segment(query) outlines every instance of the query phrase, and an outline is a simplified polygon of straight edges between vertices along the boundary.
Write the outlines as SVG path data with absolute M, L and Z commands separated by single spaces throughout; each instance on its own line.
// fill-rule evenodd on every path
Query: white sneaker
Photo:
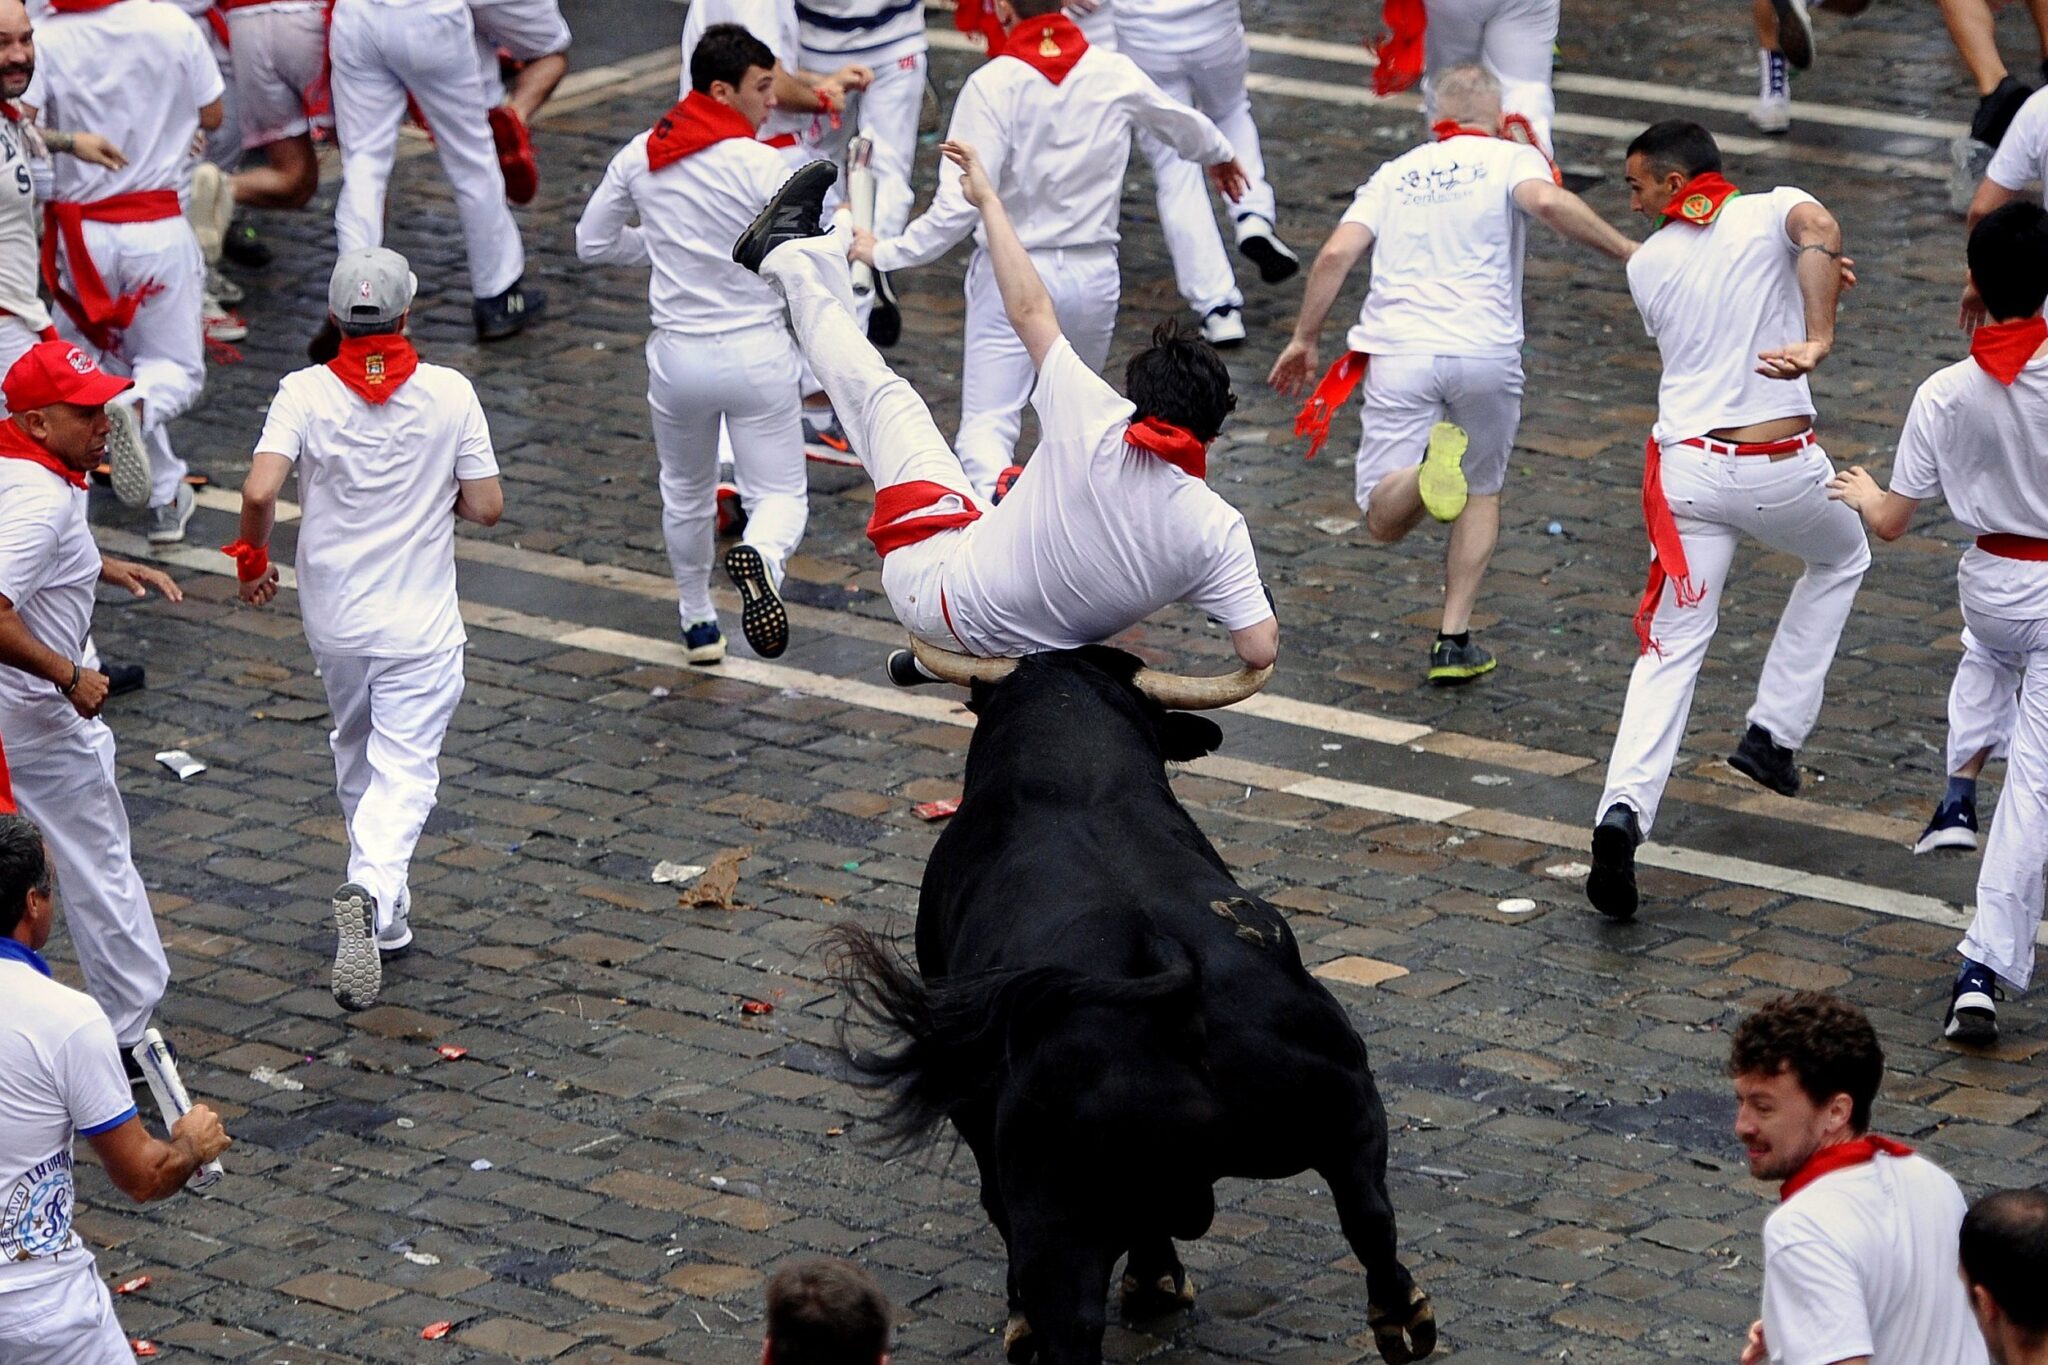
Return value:
M 1959 216 L 1967 216 L 1979 184 L 1984 178 L 1995 152 L 1995 148 L 1967 134 L 1953 139 L 1950 149 L 1952 167 L 1949 182 L 1949 200 L 1951 212 Z
M 106 406 L 110 424 L 107 447 L 111 484 L 117 498 L 124 506 L 141 507 L 148 504 L 152 488 L 150 457 L 132 401 L 117 399 Z
M 1213 309 L 1203 318 L 1201 326 L 1203 338 L 1217 349 L 1229 349 L 1242 345 L 1247 336 L 1240 306 L 1222 305 Z
M 1762 132 L 1776 136 L 1787 132 L 1791 126 L 1790 103 L 1790 67 L 1785 57 L 1777 52 L 1762 49 L 1760 53 L 1760 93 L 1757 101 L 1748 114 L 1749 121 Z
M 207 274 L 205 292 L 224 304 L 233 305 L 242 302 L 245 297 L 245 289 L 218 269 L 210 269 Z
M 221 259 L 226 236 L 234 211 L 233 188 L 226 175 L 214 163 L 202 161 L 194 167 L 185 214 L 199 242 L 204 262 L 210 269 Z
M 382 985 L 381 959 L 377 950 L 374 926 L 376 900 L 363 886 L 350 882 L 337 889 L 331 901 L 337 936 L 337 946 L 331 974 L 331 993 L 339 1005 L 352 1012 L 374 1005 Z
M 379 929 L 375 936 L 375 943 L 380 959 L 387 960 L 403 956 L 408 952 L 413 941 L 413 934 L 409 925 L 409 908 L 401 908 L 389 926 Z
M 235 342 L 247 337 L 249 330 L 245 321 L 237 314 L 225 308 L 220 300 L 211 294 L 205 294 L 202 301 L 202 319 L 204 334 L 209 341 L 220 342 Z
M 187 527 L 196 507 L 196 496 L 192 487 L 181 481 L 171 502 L 152 509 L 152 522 L 146 537 L 151 545 L 180 544 L 185 538 Z

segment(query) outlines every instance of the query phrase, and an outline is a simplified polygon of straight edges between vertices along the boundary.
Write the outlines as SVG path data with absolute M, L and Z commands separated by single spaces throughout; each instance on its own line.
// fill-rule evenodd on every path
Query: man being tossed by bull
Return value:
M 834 167 L 816 162 L 793 175 L 734 246 L 733 259 L 769 280 L 786 298 L 798 343 L 832 401 L 878 490 L 867 535 L 883 558 L 883 585 L 901 622 L 928 649 L 985 657 L 1012 657 L 1103 642 L 1173 601 L 1184 602 L 1223 624 L 1246 671 L 1266 671 L 1277 656 L 1278 626 L 1242 515 L 1205 484 L 1207 448 L 1236 402 L 1224 366 L 1208 344 L 1165 325 L 1126 370 L 1127 401 L 1084 364 L 1063 336 L 1050 298 L 972 147 L 950 142 L 941 150 L 962 172 L 962 191 L 982 216 L 987 247 L 1010 321 L 1039 373 L 1032 397 L 1043 437 L 1027 474 L 993 507 L 978 497 L 917 393 L 888 367 L 855 320 L 845 237 L 822 233 L 818 214 Z M 903 685 L 936 678 L 905 651 L 890 659 L 890 676 Z

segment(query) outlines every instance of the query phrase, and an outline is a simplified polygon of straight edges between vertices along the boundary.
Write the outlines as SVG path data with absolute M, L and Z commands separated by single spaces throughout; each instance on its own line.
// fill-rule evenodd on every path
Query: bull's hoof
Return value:
M 1127 1272 L 1122 1278 L 1120 1289 L 1121 1308 L 1126 1317 L 1139 1320 L 1163 1316 L 1186 1309 L 1195 1302 L 1196 1286 L 1191 1274 L 1183 1270 L 1178 1285 L 1171 1274 L 1163 1274 L 1150 1284 L 1141 1283 L 1138 1278 Z
M 1434 1352 L 1437 1336 L 1432 1307 L 1428 1295 L 1418 1286 L 1412 1288 L 1404 1315 L 1396 1319 L 1396 1311 L 1369 1305 L 1367 1317 L 1377 1348 L 1388 1365 L 1405 1365 L 1425 1359 Z
M 1003 1331 L 1003 1346 L 1005 1358 L 1012 1365 L 1021 1365 L 1036 1358 L 1038 1345 L 1030 1325 L 1022 1313 L 1014 1313 L 1008 1318 Z

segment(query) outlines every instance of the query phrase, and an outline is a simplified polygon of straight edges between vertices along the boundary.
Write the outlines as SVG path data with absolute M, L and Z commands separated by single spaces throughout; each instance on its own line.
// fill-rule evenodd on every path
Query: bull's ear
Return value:
M 1222 745 L 1222 732 L 1218 725 L 1205 717 L 1185 712 L 1164 712 L 1158 731 L 1163 758 L 1170 762 L 1188 762 L 1211 753 Z
M 969 696 L 965 707 L 972 713 L 979 716 L 992 695 L 995 685 L 982 679 L 973 679 L 969 685 Z

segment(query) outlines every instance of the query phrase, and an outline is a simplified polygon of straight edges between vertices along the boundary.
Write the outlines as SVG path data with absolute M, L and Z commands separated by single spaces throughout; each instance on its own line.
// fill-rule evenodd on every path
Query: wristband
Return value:
M 236 561 L 238 580 L 244 583 L 253 582 L 265 576 L 271 567 L 266 547 L 252 545 L 239 539 L 221 548 L 221 552 Z
M 59 688 L 60 694 L 68 698 L 73 694 L 80 681 L 82 674 L 81 665 L 74 662 L 70 681 Z
M 813 91 L 820 104 L 820 112 L 826 115 L 831 130 L 836 131 L 842 126 L 842 119 L 837 103 L 829 93 L 822 91 Z

